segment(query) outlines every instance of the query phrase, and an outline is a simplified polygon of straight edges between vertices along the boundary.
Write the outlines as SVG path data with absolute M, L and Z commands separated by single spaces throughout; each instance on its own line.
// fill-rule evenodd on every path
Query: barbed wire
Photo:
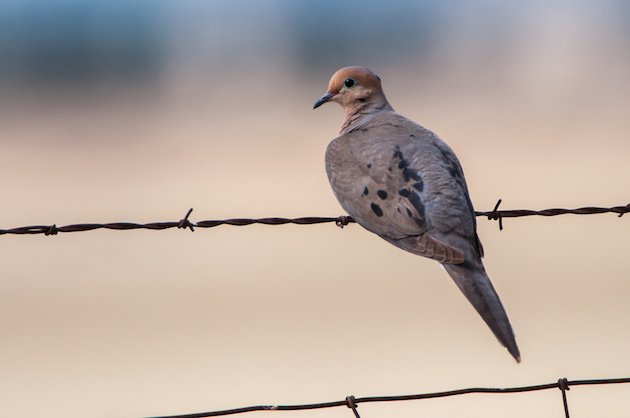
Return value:
M 62 233 L 88 231 L 99 229 L 118 230 L 132 230 L 136 229 L 163 230 L 174 228 L 195 230 L 193 228 L 210 228 L 222 225 L 245 226 L 254 224 L 273 225 L 282 225 L 286 224 L 307 225 L 327 223 L 333 223 L 342 228 L 350 223 L 356 222 L 349 216 L 327 217 L 308 217 L 292 218 L 270 217 L 253 219 L 249 218 L 234 218 L 219 220 L 205 220 L 194 223 L 188 219 L 194 209 L 190 208 L 182 220 L 176 221 L 141 223 L 126 222 L 92 223 L 69 224 L 64 226 L 50 225 L 35 225 L 4 229 L 0 229 L 0 235 L 32 235 L 36 234 L 51 235 Z M 502 200 L 500 198 L 492 211 L 475 212 L 476 216 L 498 221 L 500 230 L 503 230 L 503 219 L 531 216 L 543 216 L 548 217 L 569 214 L 585 215 L 609 213 L 616 213 L 620 217 L 624 214 L 630 212 L 630 204 L 623 206 L 615 206 L 607 208 L 599 207 L 584 207 L 573 209 L 566 209 L 556 208 L 540 210 L 519 209 L 513 210 L 498 210 Z
M 280 405 L 263 405 L 244 407 L 232 409 L 188 414 L 163 416 L 153 418 L 204 418 L 237 414 L 258 411 L 290 411 L 319 409 L 346 406 L 353 411 L 355 418 L 360 418 L 357 408 L 362 403 L 404 401 L 447 397 L 478 393 L 514 393 L 539 391 L 557 388 L 561 391 L 565 418 L 569 418 L 569 408 L 566 392 L 573 386 L 602 385 L 607 384 L 630 383 L 630 378 L 611 378 L 605 379 L 571 380 L 562 377 L 557 382 L 527 386 L 503 388 L 473 388 L 459 389 L 441 392 L 407 395 L 360 397 L 348 396 L 345 400 L 308 404 Z
M 345 400 L 311 404 L 287 405 L 263 405 L 244 407 L 226 410 L 157 417 L 155 418 L 203 418 L 230 415 L 258 411 L 282 410 L 287 411 L 317 409 L 346 406 L 352 410 L 356 418 L 361 418 L 357 409 L 359 403 L 400 401 L 447 397 L 475 393 L 512 393 L 536 391 L 558 388 L 561 390 L 565 417 L 569 418 L 569 410 L 566 392 L 573 386 L 621 383 L 630 383 L 630 378 L 575 380 L 570 381 L 562 377 L 555 383 L 505 388 L 470 388 L 439 392 L 409 395 L 362 397 L 347 396 Z M 192 207 L 181 220 L 176 221 L 141 223 L 123 222 L 70 224 L 65 226 L 47 225 L 34 225 L 0 230 L 0 235 L 32 235 L 36 234 L 53 235 L 60 233 L 88 231 L 99 229 L 120 230 L 146 229 L 151 230 L 181 229 L 210 228 L 222 225 L 245 226 L 254 224 L 273 225 L 282 225 L 286 224 L 307 225 L 326 223 L 334 223 L 341 228 L 356 221 L 349 216 L 284 218 L 278 217 L 256 218 L 234 218 L 219 220 L 205 220 L 194 223 L 188 220 L 193 210 Z M 541 210 L 520 209 L 512 210 L 498 210 L 502 200 L 499 199 L 492 211 L 476 211 L 475 216 L 498 221 L 500 230 L 503 230 L 503 219 L 532 216 L 543 216 L 547 217 L 569 214 L 584 215 L 610 213 L 617 213 L 619 218 L 630 211 L 630 204 L 606 208 L 600 207 L 584 207 L 573 209 L 554 208 Z

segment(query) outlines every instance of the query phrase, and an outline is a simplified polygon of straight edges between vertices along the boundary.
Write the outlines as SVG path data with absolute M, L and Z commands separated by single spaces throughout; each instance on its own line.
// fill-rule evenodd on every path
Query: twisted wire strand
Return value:
M 429 393 L 406 395 L 359 397 L 349 396 L 343 400 L 319 403 L 286 405 L 258 405 L 224 410 L 178 415 L 162 416 L 153 418 L 204 418 L 238 414 L 257 411 L 285 411 L 308 410 L 346 406 L 353 410 L 354 415 L 358 418 L 357 406 L 362 403 L 404 401 L 447 397 L 478 393 L 486 393 L 499 394 L 528 392 L 552 389 L 561 389 L 565 418 L 569 417 L 568 403 L 566 397 L 566 392 L 572 386 L 602 385 L 609 384 L 630 383 L 630 378 L 619 378 L 576 380 L 569 380 L 561 377 L 558 382 L 526 386 L 503 388 L 471 388 Z
M 271 225 L 282 225 L 286 224 L 305 225 L 328 223 L 334 223 L 341 228 L 355 221 L 349 216 L 327 217 L 310 217 L 288 218 L 276 217 L 254 218 L 234 218 L 218 220 L 204 220 L 194 223 L 188 219 L 192 211 L 192 207 L 181 220 L 176 221 L 141 223 L 125 222 L 95 223 L 80 223 L 61 226 L 54 225 L 35 225 L 4 229 L 0 229 L 0 235 L 32 235 L 36 234 L 51 235 L 62 233 L 89 231 L 98 229 L 119 230 L 133 230 L 137 229 L 158 230 L 164 230 L 174 228 L 195 230 L 193 228 L 210 228 L 222 225 L 243 226 L 256 224 Z M 492 211 L 475 212 L 476 217 L 485 217 L 489 220 L 498 220 L 501 231 L 503 227 L 503 219 L 532 216 L 541 216 L 548 217 L 568 214 L 585 215 L 609 213 L 615 213 L 620 217 L 624 214 L 630 212 L 630 203 L 624 206 L 602 207 L 584 207 L 573 209 L 554 208 L 541 210 L 518 209 L 514 210 L 498 210 L 501 200 L 499 200 Z

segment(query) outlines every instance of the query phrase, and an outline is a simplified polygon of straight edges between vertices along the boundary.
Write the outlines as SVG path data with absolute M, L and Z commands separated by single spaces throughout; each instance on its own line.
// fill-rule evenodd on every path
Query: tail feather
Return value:
M 510 354 L 514 357 L 517 362 L 520 362 L 520 354 L 511 325 L 501 302 L 480 260 L 476 261 L 468 260 L 461 264 L 442 264 L 452 278 L 492 331 L 501 344 L 506 347 Z

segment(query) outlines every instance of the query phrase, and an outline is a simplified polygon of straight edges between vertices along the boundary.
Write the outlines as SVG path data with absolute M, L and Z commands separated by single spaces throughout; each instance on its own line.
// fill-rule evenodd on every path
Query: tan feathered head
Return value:
M 354 66 L 342 68 L 334 73 L 329 83 L 327 92 L 314 104 L 314 109 L 330 101 L 336 102 L 347 108 L 351 108 L 367 106 L 374 104 L 386 104 L 387 101 L 383 92 L 380 78 L 370 70 L 364 67 Z

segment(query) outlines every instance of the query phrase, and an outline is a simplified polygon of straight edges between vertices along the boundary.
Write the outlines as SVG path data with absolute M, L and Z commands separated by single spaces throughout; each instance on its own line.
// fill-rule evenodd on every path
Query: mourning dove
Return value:
M 333 190 L 340 204 L 360 225 L 401 249 L 440 262 L 501 343 L 519 363 L 520 355 L 508 317 L 482 263 L 483 249 L 476 231 L 475 215 L 460 163 L 451 148 L 435 134 L 396 112 L 388 102 L 382 90 L 380 77 L 364 67 L 346 67 L 337 71 L 330 80 L 326 94 L 314 104 L 314 109 L 328 102 L 337 102 L 345 109 L 345 116 L 340 135 L 329 144 L 326 153 L 326 170 Z

